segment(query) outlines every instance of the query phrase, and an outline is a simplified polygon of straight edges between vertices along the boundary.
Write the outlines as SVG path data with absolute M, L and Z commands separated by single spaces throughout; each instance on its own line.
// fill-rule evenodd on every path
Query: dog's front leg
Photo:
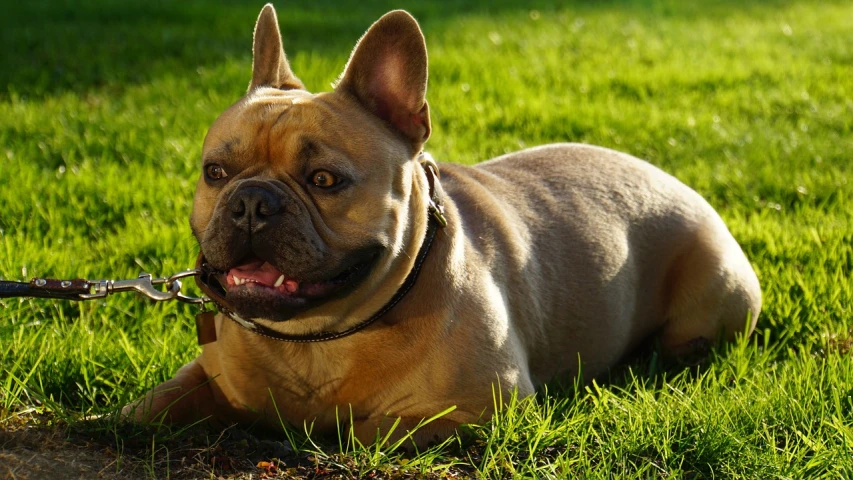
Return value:
M 193 360 L 178 370 L 173 378 L 153 388 L 142 399 L 126 405 L 121 412 L 122 417 L 140 423 L 189 424 L 213 416 L 215 408 L 214 386 L 197 360 Z

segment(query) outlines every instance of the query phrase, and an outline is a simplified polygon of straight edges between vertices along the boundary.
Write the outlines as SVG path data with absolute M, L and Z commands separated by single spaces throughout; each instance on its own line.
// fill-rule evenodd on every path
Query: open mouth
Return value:
M 297 298 L 299 297 L 312 298 L 325 296 L 331 293 L 336 289 L 348 283 L 362 271 L 367 269 L 371 259 L 357 263 L 330 279 L 318 282 L 301 281 L 282 272 L 268 262 L 256 257 L 252 257 L 246 261 L 232 268 L 220 276 L 219 281 L 227 293 L 238 292 L 244 290 L 262 292 L 266 294 Z
M 378 250 L 372 249 L 353 254 L 348 262 L 335 274 L 328 279 L 319 281 L 300 279 L 283 272 L 270 263 L 257 256 L 246 257 L 231 268 L 215 271 L 208 267 L 204 282 L 213 294 L 242 316 L 249 318 L 264 318 L 276 321 L 286 320 L 298 313 L 332 299 L 340 297 L 351 291 L 369 274 L 379 255 Z

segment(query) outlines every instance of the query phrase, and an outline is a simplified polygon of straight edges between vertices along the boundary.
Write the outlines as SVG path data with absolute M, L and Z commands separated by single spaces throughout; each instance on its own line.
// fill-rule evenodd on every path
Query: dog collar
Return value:
M 217 307 L 220 312 L 240 326 L 256 334 L 275 340 L 296 343 L 310 343 L 327 341 L 344 337 L 357 332 L 367 327 L 383 316 L 402 300 L 415 284 L 423 264 L 432 245 L 438 229 L 447 226 L 441 195 L 438 188 L 439 170 L 437 164 L 427 152 L 421 152 L 418 159 L 425 172 L 429 187 L 428 213 L 429 219 L 426 235 L 416 257 L 414 265 L 401 286 L 388 302 L 373 315 L 367 319 L 345 330 L 338 332 L 321 332 L 303 335 L 284 334 L 249 319 L 242 318 L 234 312 L 223 296 L 210 287 L 210 281 L 215 272 L 206 264 L 203 254 L 199 254 L 196 267 L 202 272 L 196 279 L 196 283 Z M 204 312 L 196 317 L 196 322 L 199 344 L 211 343 L 216 340 L 215 325 L 212 312 Z

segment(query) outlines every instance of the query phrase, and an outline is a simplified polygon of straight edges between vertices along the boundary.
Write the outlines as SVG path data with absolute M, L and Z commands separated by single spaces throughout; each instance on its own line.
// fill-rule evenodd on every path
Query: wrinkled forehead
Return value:
M 357 157 L 366 150 L 386 150 L 391 146 L 386 142 L 373 142 L 372 139 L 387 138 L 387 127 L 347 96 L 332 92 L 317 94 L 312 94 L 303 90 L 281 90 L 273 88 L 261 88 L 246 96 L 226 110 L 212 125 L 204 141 L 203 152 L 204 157 L 222 157 L 247 156 L 256 158 L 269 154 L 270 149 L 280 153 L 299 150 L 307 145 L 331 145 Z
M 311 121 L 311 117 L 316 116 L 316 112 L 311 112 L 312 108 L 303 108 L 311 102 L 312 94 L 299 90 L 284 91 L 271 88 L 261 88 L 242 98 L 219 116 L 211 126 L 204 142 L 203 149 L 205 155 L 215 155 L 220 150 L 227 150 L 229 154 L 239 150 L 244 152 L 252 147 L 251 142 L 259 142 L 275 133 L 281 134 L 288 130 L 302 129 Z

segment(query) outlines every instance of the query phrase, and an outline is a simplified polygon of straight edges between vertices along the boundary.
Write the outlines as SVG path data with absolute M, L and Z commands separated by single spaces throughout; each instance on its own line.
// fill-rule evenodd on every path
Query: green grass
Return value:
M 698 366 L 662 364 L 654 353 L 641 356 L 592 383 L 553 387 L 532 400 L 511 403 L 491 422 L 420 456 L 361 448 L 292 431 L 293 442 L 273 442 L 235 431 L 148 434 L 109 421 L 80 422 L 85 415 L 110 412 L 167 378 L 198 353 L 190 306 L 149 303 L 128 295 L 90 303 L 4 299 L 0 315 L 0 431 L 8 440 L 0 448 L 12 449 L 25 425 L 61 429 L 78 442 L 80 430 L 100 444 L 98 454 L 117 460 L 108 470 L 149 477 L 259 474 L 258 459 L 282 458 L 280 475 L 315 474 L 443 475 L 505 477 L 817 478 L 853 476 L 853 283 L 853 184 L 850 180 L 853 145 L 853 43 L 849 42 L 853 4 L 841 1 L 688 2 L 656 0 L 467 3 L 432 0 L 406 4 L 364 0 L 340 2 L 285 2 L 277 5 L 286 49 L 294 70 L 312 91 L 326 90 L 340 71 L 355 40 L 383 12 L 402 5 L 421 21 L 430 53 L 430 104 L 434 123 L 429 148 L 437 160 L 472 163 L 527 146 L 559 141 L 579 141 L 612 147 L 650 160 L 700 192 L 718 209 L 759 273 L 765 307 L 752 338 L 716 350 Z M 0 278 L 58 277 L 131 278 L 141 271 L 167 275 L 191 266 L 197 249 L 187 225 L 203 136 L 214 117 L 243 93 L 250 77 L 251 29 L 261 2 L 156 2 L 133 5 L 114 0 L 23 2 L 6 6 L 0 24 Z M 181 455 L 196 459 L 194 470 L 179 462 Z

